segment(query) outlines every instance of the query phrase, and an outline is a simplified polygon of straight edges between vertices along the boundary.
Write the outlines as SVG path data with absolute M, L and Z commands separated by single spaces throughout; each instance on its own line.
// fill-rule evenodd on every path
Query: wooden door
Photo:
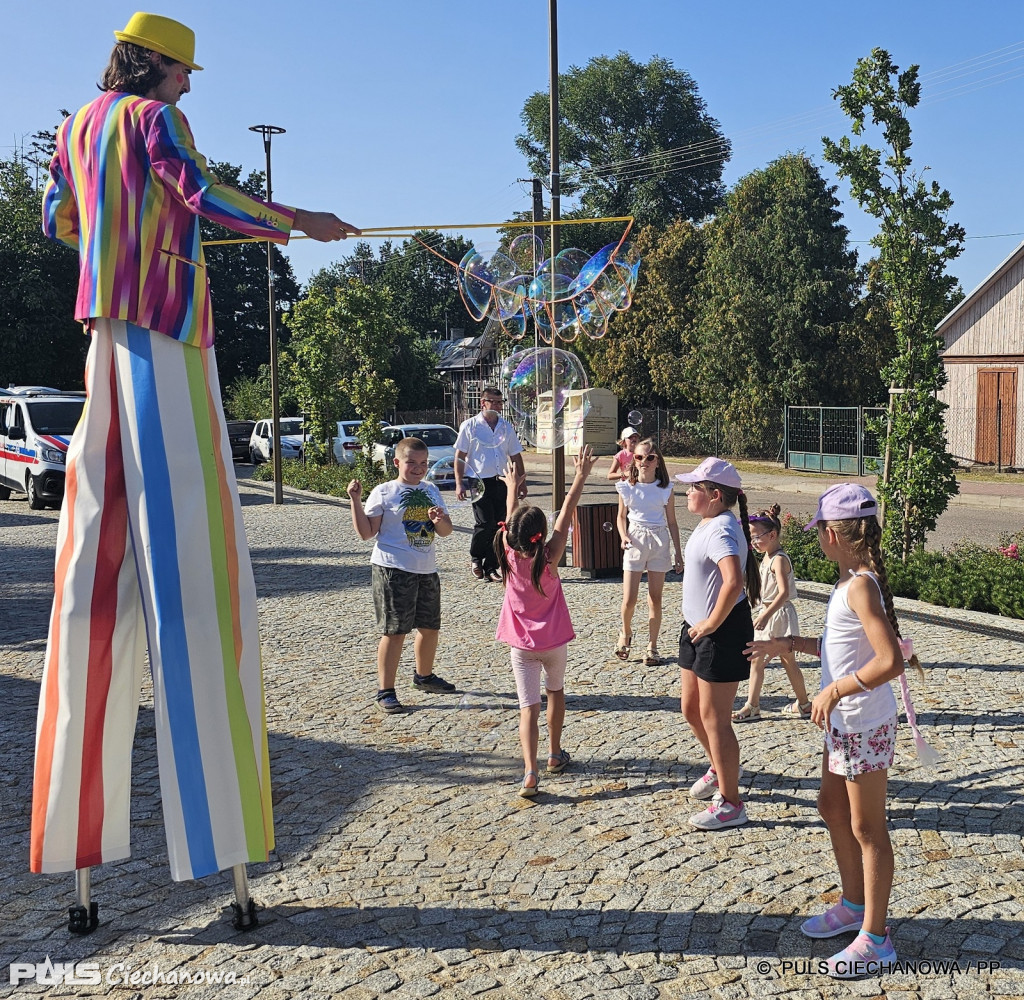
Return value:
M 1011 467 L 1015 466 L 1016 416 L 1016 369 L 991 369 L 978 371 L 978 382 L 976 416 L 976 452 L 975 459 L 978 463 Z

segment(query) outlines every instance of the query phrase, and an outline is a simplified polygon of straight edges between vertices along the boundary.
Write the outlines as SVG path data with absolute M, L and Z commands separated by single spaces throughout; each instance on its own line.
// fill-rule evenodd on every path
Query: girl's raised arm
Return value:
M 551 537 L 548 543 L 548 560 L 550 564 L 557 565 L 563 554 L 567 544 L 568 532 L 572 517 L 581 497 L 586 480 L 597 460 L 591 449 L 588 445 L 580 454 L 574 456 L 575 476 L 557 517 Z

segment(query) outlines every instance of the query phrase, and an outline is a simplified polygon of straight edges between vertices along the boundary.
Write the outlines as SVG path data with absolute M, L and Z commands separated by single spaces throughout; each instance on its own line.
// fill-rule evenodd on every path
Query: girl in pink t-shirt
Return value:
M 634 451 L 640 439 L 638 430 L 631 426 L 626 426 L 620 433 L 621 450 L 614 455 L 610 466 L 607 472 L 607 480 L 614 482 L 627 480 L 633 463 Z
M 545 686 L 548 697 L 547 717 L 549 737 L 548 773 L 561 773 L 571 760 L 560 744 L 565 712 L 564 679 L 568 643 L 575 635 L 556 568 L 566 547 L 569 525 L 587 478 L 596 460 L 588 447 L 574 458 L 575 476 L 557 518 L 550 538 L 545 541 L 547 522 L 544 512 L 536 506 L 520 506 L 518 499 L 524 479 L 511 461 L 503 478 L 508 488 L 506 521 L 500 523 L 493 542 L 505 590 L 496 636 L 497 640 L 509 643 L 520 708 L 520 735 L 525 773 L 518 795 L 529 799 L 537 794 L 539 782 L 538 757 L 541 669 L 545 671 Z

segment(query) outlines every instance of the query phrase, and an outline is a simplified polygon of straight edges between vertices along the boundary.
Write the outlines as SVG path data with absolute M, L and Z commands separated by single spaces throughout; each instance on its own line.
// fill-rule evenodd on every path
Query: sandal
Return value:
M 556 754 L 549 755 L 546 771 L 553 774 L 562 772 L 568 765 L 571 761 L 570 753 L 563 749 Z
M 527 798 L 531 798 L 537 796 L 539 785 L 539 774 L 535 771 L 528 771 L 524 776 L 522 784 L 518 793 L 520 797 Z M 525 784 L 530 776 L 536 778 L 536 782 L 532 787 Z
M 621 660 L 628 660 L 631 648 L 631 636 L 624 632 L 620 632 L 618 638 L 617 644 L 614 655 Z
M 655 644 L 649 642 L 642 662 L 646 666 L 657 666 L 662 665 L 666 662 L 659 654 Z
M 760 720 L 761 711 L 759 706 L 753 706 L 747 701 L 740 710 L 732 713 L 732 721 L 738 723 Z
M 802 704 L 797 701 L 794 701 L 786 706 L 782 711 L 788 714 L 809 720 L 811 714 L 812 704 L 810 700 Z

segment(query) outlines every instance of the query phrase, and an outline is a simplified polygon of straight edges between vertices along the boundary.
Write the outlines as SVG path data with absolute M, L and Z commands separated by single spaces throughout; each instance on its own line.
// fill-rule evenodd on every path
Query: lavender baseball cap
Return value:
M 823 521 L 853 519 L 878 515 L 878 503 L 864 486 L 854 483 L 841 483 L 833 486 L 826 490 L 820 498 L 815 516 L 805 527 L 805 532 L 815 528 Z
M 719 485 L 736 489 L 741 489 L 741 480 L 738 470 L 730 463 L 716 457 L 708 457 L 689 473 L 677 474 L 674 478 L 680 482 L 689 484 L 703 482 L 711 482 Z

